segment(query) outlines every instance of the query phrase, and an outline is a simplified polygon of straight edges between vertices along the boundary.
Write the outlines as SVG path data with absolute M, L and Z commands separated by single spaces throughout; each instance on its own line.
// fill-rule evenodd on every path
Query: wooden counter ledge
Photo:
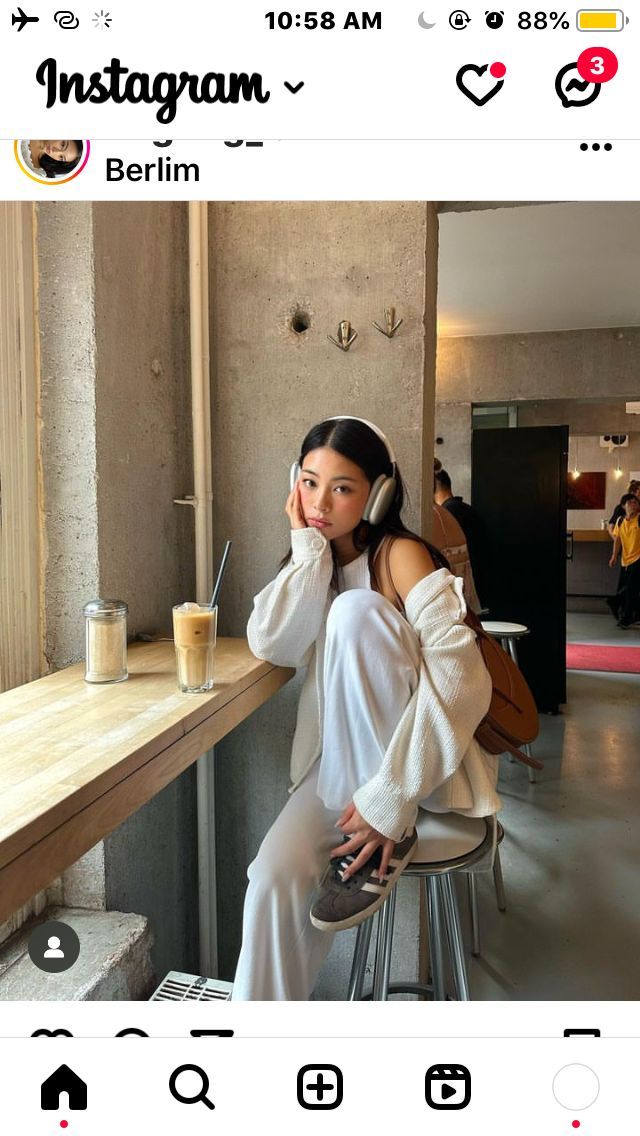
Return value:
M 84 683 L 84 664 L 75 665 L 0 695 L 0 923 L 148 801 L 283 686 L 296 671 L 256 660 L 244 639 L 221 638 L 216 648 L 215 688 L 200 696 L 178 692 L 173 643 L 133 644 L 128 651 L 129 679 L 119 684 L 95 685 Z
M 577 530 L 573 530 L 573 538 L 575 542 L 598 542 L 607 543 L 613 546 L 613 541 L 608 531 L 600 529 L 589 529 Z

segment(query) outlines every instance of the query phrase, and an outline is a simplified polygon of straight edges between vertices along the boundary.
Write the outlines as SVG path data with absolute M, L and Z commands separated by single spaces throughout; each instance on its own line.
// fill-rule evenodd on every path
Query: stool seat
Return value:
M 529 633 L 529 628 L 524 625 L 516 623 L 501 621 L 482 621 L 482 627 L 485 632 L 493 637 L 500 638 L 508 637 L 519 638 Z
M 405 871 L 411 873 L 412 868 L 422 865 L 432 865 L 445 861 L 449 862 L 468 855 L 482 845 L 487 836 L 487 827 L 484 818 L 474 818 L 455 813 L 433 813 L 419 808 L 416 824 L 418 838 L 411 863 Z

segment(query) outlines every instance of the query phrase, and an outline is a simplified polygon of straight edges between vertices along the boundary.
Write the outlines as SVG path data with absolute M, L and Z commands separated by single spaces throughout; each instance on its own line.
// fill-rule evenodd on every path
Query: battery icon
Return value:
M 592 10 L 582 9 L 577 12 L 577 29 L 586 32 L 617 32 L 622 30 L 629 21 L 622 10 L 613 9 L 607 10 Z

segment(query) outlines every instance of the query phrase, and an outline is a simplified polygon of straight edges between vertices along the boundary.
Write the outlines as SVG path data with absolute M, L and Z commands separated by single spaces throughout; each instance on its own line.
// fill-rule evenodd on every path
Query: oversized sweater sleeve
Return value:
M 254 604 L 247 628 L 247 636 L 250 648 L 256 657 L 278 665 L 296 667 L 309 663 L 310 652 L 321 628 L 329 601 L 329 586 L 333 570 L 333 564 L 330 544 L 319 530 L 311 528 L 291 530 L 292 558 L 271 582 L 254 597 Z
M 463 621 L 466 612 L 461 579 L 454 577 L 444 568 L 420 580 L 409 593 L 405 605 L 407 618 L 419 637 L 422 654 L 418 684 L 394 732 L 377 774 L 357 790 L 353 797 L 356 808 L 367 822 L 386 836 L 397 840 L 414 820 L 417 802 L 428 797 L 456 772 L 463 760 L 477 726 L 487 712 L 491 695 L 491 680 L 485 667 L 472 630 Z

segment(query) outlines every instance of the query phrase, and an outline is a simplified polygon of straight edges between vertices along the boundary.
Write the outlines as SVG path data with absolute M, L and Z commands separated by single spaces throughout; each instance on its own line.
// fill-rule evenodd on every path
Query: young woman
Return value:
M 29 140 L 27 144 L 28 150 L 28 162 L 35 172 L 42 172 L 48 178 L 52 179 L 68 175 L 80 162 L 83 152 L 83 142 L 79 140 Z
M 406 528 L 401 518 L 405 490 L 390 445 L 380 429 L 364 420 L 345 417 L 327 420 L 312 428 L 304 440 L 285 510 L 291 526 L 291 548 L 274 580 L 255 597 L 247 634 L 254 655 L 280 665 L 308 667 L 300 698 L 291 762 L 292 794 L 249 867 L 242 945 L 233 991 L 234 1000 L 308 1000 L 336 930 L 354 926 L 380 906 L 413 854 L 417 807 L 483 816 L 497 812 L 497 759 L 484 753 L 473 736 L 489 705 L 492 685 L 471 631 L 466 625 L 462 581 L 451 574 L 436 549 Z

